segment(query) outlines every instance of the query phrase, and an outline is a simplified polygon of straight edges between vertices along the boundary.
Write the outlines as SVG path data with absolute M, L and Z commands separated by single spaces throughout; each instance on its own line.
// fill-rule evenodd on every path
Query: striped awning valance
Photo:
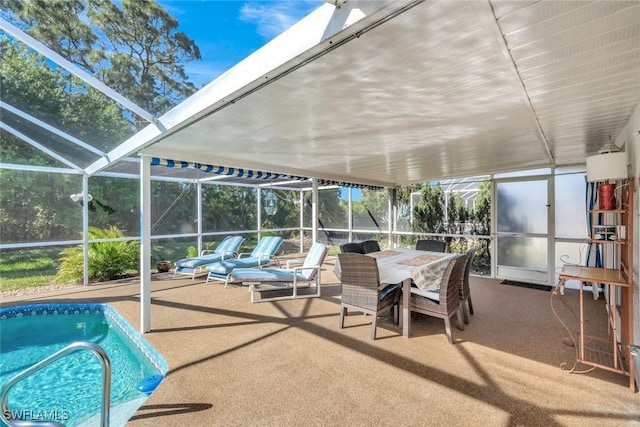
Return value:
M 309 181 L 308 177 L 299 176 L 279 173 L 259 171 L 248 169 L 205 164 L 199 163 L 151 157 L 151 166 L 162 166 L 170 168 L 189 169 L 195 169 L 203 172 L 229 176 L 235 178 L 243 178 L 257 180 L 290 180 Z M 364 189 L 379 190 L 383 189 L 383 187 L 331 180 L 319 179 L 318 184 L 324 186 L 338 186 Z
M 259 171 L 248 169 L 204 164 L 193 162 L 180 161 L 168 159 L 164 159 L 153 157 L 151 160 L 151 166 L 163 166 L 171 168 L 190 168 L 199 170 L 203 172 L 242 178 L 268 180 L 284 179 L 305 181 L 309 178 L 298 176 L 278 173 Z
M 318 181 L 319 185 L 323 185 L 349 187 L 354 188 L 374 190 L 381 190 L 385 187 L 353 183 L 347 182 L 337 181 L 331 180 L 319 179 Z

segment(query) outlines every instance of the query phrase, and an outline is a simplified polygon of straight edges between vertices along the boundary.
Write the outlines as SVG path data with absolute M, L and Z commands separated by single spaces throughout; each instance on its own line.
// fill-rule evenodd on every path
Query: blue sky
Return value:
M 195 41 L 200 50 L 202 60 L 186 64 L 185 68 L 190 79 L 199 88 L 229 69 L 305 16 L 323 4 L 324 0 L 186 0 L 157 0 L 179 23 L 179 30 Z

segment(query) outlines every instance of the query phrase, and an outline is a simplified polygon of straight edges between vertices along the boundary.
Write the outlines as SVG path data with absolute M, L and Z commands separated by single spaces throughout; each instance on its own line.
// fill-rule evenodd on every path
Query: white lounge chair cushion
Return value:
M 232 270 L 229 280 L 233 282 L 293 282 L 295 276 L 299 282 L 309 282 L 315 279 L 318 273 L 319 267 L 324 261 L 327 252 L 327 248 L 324 244 L 318 243 L 314 243 L 310 249 L 301 267 L 293 268 L 271 268 L 267 269 L 253 268 L 236 268 Z M 209 270 L 217 274 L 222 274 L 214 270 L 218 266 L 226 262 L 222 262 L 215 265 Z M 241 259 L 236 261 L 243 261 Z
M 301 272 L 296 273 L 293 269 L 271 269 L 249 268 L 237 268 L 232 271 L 230 278 L 230 281 L 235 282 L 293 282 L 295 276 L 297 275 L 297 281 L 308 281 Z

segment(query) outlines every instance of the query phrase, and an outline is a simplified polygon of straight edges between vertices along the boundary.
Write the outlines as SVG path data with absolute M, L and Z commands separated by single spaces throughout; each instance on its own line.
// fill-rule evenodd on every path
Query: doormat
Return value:
M 504 279 L 500 284 L 515 286 L 528 288 L 547 291 L 551 291 L 553 286 L 536 284 L 529 283 L 510 280 L 509 280 Z

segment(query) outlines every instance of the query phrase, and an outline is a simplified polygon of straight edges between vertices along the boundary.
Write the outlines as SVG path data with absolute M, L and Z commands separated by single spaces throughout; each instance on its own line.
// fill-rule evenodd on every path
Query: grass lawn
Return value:
M 3 252 L 0 257 L 0 290 L 1 292 L 54 284 L 59 260 L 60 248 L 51 248 L 53 249 L 23 250 L 19 250 Z

